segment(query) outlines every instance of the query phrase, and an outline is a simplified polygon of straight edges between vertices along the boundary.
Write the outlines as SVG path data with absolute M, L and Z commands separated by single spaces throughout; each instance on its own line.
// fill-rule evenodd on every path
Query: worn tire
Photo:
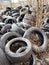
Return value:
M 6 33 L 8 30 L 9 32 L 12 26 L 11 24 L 7 24 L 4 26 L 3 27 L 1 30 L 2 34 Z
M 21 14 L 17 19 L 17 22 L 20 22 L 18 23 L 22 22 L 23 18 L 24 18 L 25 14 Z
M 44 21 L 44 23 L 49 23 L 49 18 L 46 18 Z
M 24 38 L 20 38 L 22 37 L 13 39 L 6 44 L 5 48 L 5 52 L 7 56 L 7 57 L 10 61 L 12 63 L 19 63 L 29 61 L 27 60 L 31 57 L 32 51 L 32 49 L 30 41 Z M 19 41 L 17 42 L 21 41 L 26 43 L 22 43 L 25 44 L 27 44 L 27 46 L 26 50 L 21 52 L 17 53 L 17 50 L 19 50 L 19 47 L 16 51 L 16 52 L 11 51 L 10 48 L 11 44 L 13 44 L 15 42 Z M 23 44 L 21 44 L 21 45 L 22 45 Z M 20 46 L 20 48 L 21 48 L 21 47 Z
M 9 18 L 8 17 L 5 21 L 5 25 L 6 24 L 10 23 L 9 24 L 17 23 L 16 19 L 12 17 Z
M 7 59 L 5 55 L 5 54 L 1 48 L 0 49 L 0 65 L 10 65 L 10 64 Z
M 22 8 L 20 11 L 20 16 L 22 14 L 26 14 L 28 12 L 26 8 Z
M 6 33 L 1 37 L 1 41 L 2 41 L 2 49 L 4 50 L 5 49 L 5 45 L 6 45 L 8 39 L 10 40 L 14 38 L 21 37 L 22 36 L 15 32 L 8 32 L 8 33 Z M 11 39 L 9 39 L 11 37 Z M 13 38 L 12 37 L 13 37 Z
M 29 39 L 29 35 L 30 33 L 35 31 L 37 34 L 37 32 L 44 38 L 42 39 L 43 41 L 42 45 L 38 47 L 37 45 L 33 44 L 32 45 L 33 50 L 37 52 L 41 52 L 45 50 L 46 49 L 48 44 L 47 39 L 47 37 L 43 30 L 40 29 L 36 27 L 32 27 L 28 29 L 25 33 L 23 37 Z

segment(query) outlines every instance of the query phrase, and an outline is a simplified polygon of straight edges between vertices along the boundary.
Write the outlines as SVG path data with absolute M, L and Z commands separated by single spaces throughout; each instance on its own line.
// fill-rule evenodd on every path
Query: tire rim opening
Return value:
M 18 40 L 18 41 L 13 42 L 10 46 L 10 50 L 15 53 L 16 53 L 16 52 L 19 48 L 27 46 L 26 42 Z M 24 49 L 20 51 L 20 53 L 25 51 L 25 49 Z
M 44 40 L 44 39 L 41 33 L 37 31 L 33 31 L 35 32 L 31 32 L 29 35 L 29 38 L 32 43 L 37 45 L 40 46 L 43 44 Z

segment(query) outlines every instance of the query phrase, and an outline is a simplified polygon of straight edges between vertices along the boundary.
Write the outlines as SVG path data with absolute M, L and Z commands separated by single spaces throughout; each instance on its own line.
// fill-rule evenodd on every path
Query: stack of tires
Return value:
M 19 34 L 15 32 L 8 32 L 3 35 L 2 36 L 0 40 L 0 65 L 12 65 L 17 64 L 15 65 L 22 63 L 22 64 L 23 65 L 23 63 L 27 63 L 28 61 L 29 65 L 36 65 L 36 60 L 37 62 L 36 55 L 36 53 L 37 53 L 44 52 L 47 47 L 48 43 L 47 44 L 47 39 L 46 35 L 43 30 L 36 27 L 32 27 L 27 30 L 26 31 L 22 37 L 20 34 Z M 34 34 L 32 32 L 36 33 L 35 37 L 36 36 L 39 34 L 39 35 L 41 38 L 40 37 L 41 43 L 39 47 L 38 45 L 31 42 L 29 36 L 30 38 L 29 34 L 30 36 L 30 33 Z M 33 42 L 33 37 L 32 40 Z M 35 52 L 36 52 L 35 54 L 34 52 Z M 21 31 L 20 30 L 20 32 L 21 32 Z M 36 43 L 37 43 L 37 42 L 36 41 Z
M 32 27 L 29 23 L 30 23 L 30 19 L 31 19 L 33 15 L 33 20 L 36 20 L 34 19 L 35 17 L 35 13 L 31 11 L 33 10 L 27 5 L 26 4 L 25 8 L 23 8 L 20 6 L 14 9 L 12 8 L 7 7 L 6 10 L 7 11 L 5 11 L 1 14 L 0 21 L 1 21 L 0 24 L 0 65 L 17 65 L 21 64 L 24 65 L 26 62 L 26 65 L 36 65 L 36 62 L 38 57 L 36 57 L 36 53 L 40 53 L 45 51 L 47 47 L 48 43 L 47 41 L 47 37 L 45 33 L 42 29 L 36 27 Z M 32 23 L 33 23 L 32 19 L 31 22 Z

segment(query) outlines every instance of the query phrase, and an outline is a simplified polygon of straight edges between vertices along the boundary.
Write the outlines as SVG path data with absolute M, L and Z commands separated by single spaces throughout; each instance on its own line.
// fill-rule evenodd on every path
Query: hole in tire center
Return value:
M 6 43 L 14 38 L 18 37 L 16 36 L 12 35 L 14 36 L 9 36 L 5 43 L 6 46 Z
M 14 20 L 10 19 L 9 19 L 7 23 L 13 24 Z
M 13 42 L 10 46 L 10 50 L 15 53 L 16 53 L 16 52 L 20 47 L 24 47 L 27 46 L 26 42 L 18 40 L 18 41 Z M 20 50 L 20 53 L 26 50 L 24 48 L 21 52 Z
M 38 46 L 41 46 L 43 44 L 44 40 L 43 35 L 37 31 L 33 31 L 35 32 L 31 32 L 29 35 L 29 39 L 31 42 L 32 43 Z
M 49 23 L 49 19 L 47 19 L 47 23 Z

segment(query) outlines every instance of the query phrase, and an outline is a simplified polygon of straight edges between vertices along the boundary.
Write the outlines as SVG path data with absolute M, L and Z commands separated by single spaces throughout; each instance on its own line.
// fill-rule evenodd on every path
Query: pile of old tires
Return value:
M 2 36 L 0 39 L 0 65 L 10 65 L 11 64 L 12 65 L 22 63 L 24 63 L 27 62 L 25 63 L 29 62 L 29 65 L 36 65 L 36 54 L 37 53 L 44 52 L 44 51 L 47 47 L 47 43 L 48 45 L 47 40 L 47 39 L 46 35 L 43 30 L 40 29 L 36 27 L 33 27 L 29 28 L 29 29 L 25 31 L 24 35 L 22 36 L 16 32 L 8 32 L 3 35 Z M 32 43 L 29 39 L 29 36 L 31 32 L 35 32 L 39 34 L 42 38 L 42 42 L 40 46 L 37 45 Z M 33 52 L 37 52 L 35 53 Z M 21 31 L 20 30 L 20 32 L 21 32 Z
M 47 17 L 44 19 L 44 23 L 42 27 L 42 31 L 43 29 L 44 31 L 49 38 L 49 17 Z
M 30 7 L 29 6 L 25 6 L 25 8 L 22 8 L 21 6 L 15 9 L 9 8 L 7 6 L 6 11 L 2 12 L 1 16 L 0 17 L 0 65 L 17 65 L 22 64 L 23 65 L 24 63 L 28 63 L 28 65 L 36 65 L 36 62 L 38 57 L 36 57 L 36 53 L 44 52 L 46 49 L 48 44 L 47 39 L 47 37 L 45 33 L 42 29 L 36 27 L 32 27 L 29 23 L 31 16 L 30 17 L 31 13 L 33 13 L 30 9 Z M 38 40 L 37 38 L 40 37 L 39 39 L 41 43 L 40 45 L 40 42 L 39 45 L 35 44 L 34 43 L 34 42 L 38 43 L 39 42 L 37 42 L 33 39 L 36 38 Z M 26 13 L 30 14 L 29 15 L 29 17 L 28 19 Z M 35 17 L 35 14 L 32 14 L 33 18 Z M 30 35 L 32 37 L 32 41 L 30 39 Z M 30 34 L 34 34 L 32 33 L 36 34 L 34 36 Z M 32 43 L 33 40 L 35 41 L 33 42 Z

